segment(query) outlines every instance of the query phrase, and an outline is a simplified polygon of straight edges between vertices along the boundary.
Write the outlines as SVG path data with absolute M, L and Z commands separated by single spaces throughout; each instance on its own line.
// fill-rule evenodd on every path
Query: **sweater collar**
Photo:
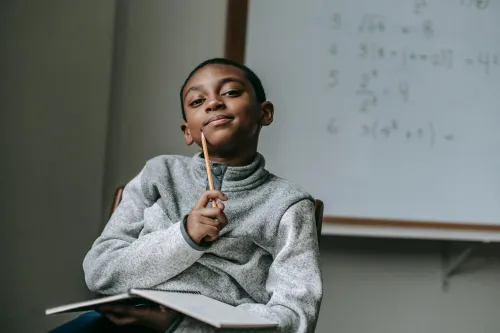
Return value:
M 255 157 L 251 163 L 245 166 L 227 166 L 227 165 L 210 161 L 212 171 L 213 173 L 215 168 L 219 168 L 222 172 L 222 191 L 229 191 L 233 192 L 238 191 L 247 190 L 258 186 L 267 180 L 269 173 L 265 168 L 265 158 L 260 153 L 256 153 Z M 206 185 L 208 181 L 205 165 L 205 161 L 201 151 L 192 157 L 190 165 L 192 175 L 197 182 Z

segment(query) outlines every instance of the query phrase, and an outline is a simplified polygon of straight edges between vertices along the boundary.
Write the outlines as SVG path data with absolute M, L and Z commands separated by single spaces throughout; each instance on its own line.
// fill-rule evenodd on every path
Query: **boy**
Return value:
M 202 153 L 191 158 L 178 156 L 160 156 L 148 161 L 143 169 L 125 188 L 122 201 L 85 258 L 83 264 L 87 285 L 91 290 L 104 294 L 122 293 L 133 287 L 175 290 L 196 290 L 208 296 L 278 322 L 280 332 L 314 332 L 322 296 L 322 286 L 313 199 L 300 188 L 266 171 L 264 157 L 257 152 L 260 129 L 273 123 L 273 104 L 267 101 L 260 79 L 247 67 L 226 59 L 216 58 L 203 62 L 191 72 L 181 89 L 180 95 L 184 122 L 181 126 L 186 143 L 201 146 L 201 131 L 207 139 L 215 190 L 207 191 L 207 177 Z M 71 325 L 86 322 L 90 326 L 78 332 L 96 332 L 99 325 L 109 331 L 124 332 L 133 327 L 136 333 L 140 328 L 154 332 L 213 332 L 214 328 L 165 308 L 137 308 L 122 306 L 107 306 L 100 309 L 106 318 L 97 313 L 89 313 L 59 328 L 61 332 L 68 332 Z M 210 200 L 217 200 L 217 207 L 209 206 Z

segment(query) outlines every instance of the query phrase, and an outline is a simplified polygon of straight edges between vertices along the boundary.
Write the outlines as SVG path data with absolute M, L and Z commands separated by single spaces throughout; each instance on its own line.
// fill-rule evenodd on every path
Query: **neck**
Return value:
M 210 156 L 210 160 L 217 163 L 224 164 L 230 166 L 243 166 L 247 165 L 251 163 L 255 157 L 255 152 L 251 155 L 241 156 L 241 154 L 238 156 L 221 156 L 213 155 Z
M 257 143 L 253 143 L 244 147 L 238 147 L 227 152 L 209 152 L 210 160 L 217 163 L 224 164 L 228 166 L 244 166 L 250 164 L 254 159 L 257 152 Z

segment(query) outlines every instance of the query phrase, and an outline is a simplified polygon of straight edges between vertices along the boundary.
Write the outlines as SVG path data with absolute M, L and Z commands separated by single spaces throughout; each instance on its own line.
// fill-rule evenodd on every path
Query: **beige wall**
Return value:
M 2 224 L 1 251 L 2 255 L 0 332 L 43 332 L 65 317 L 46 317 L 44 311 L 46 307 L 70 300 L 78 300 L 88 296 L 83 279 L 81 261 L 94 238 L 99 227 L 103 185 L 105 136 L 109 103 L 109 92 L 114 16 L 114 1 L 91 0 L 81 1 L 52 0 L 48 1 L 2 1 L 0 5 L 0 93 L 1 127 L 0 220 Z

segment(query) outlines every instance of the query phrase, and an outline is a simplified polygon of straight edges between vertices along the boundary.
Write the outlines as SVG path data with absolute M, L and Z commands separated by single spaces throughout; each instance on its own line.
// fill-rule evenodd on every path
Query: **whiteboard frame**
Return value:
M 372 237 L 393 238 L 428 239 L 437 240 L 452 240 L 469 241 L 492 242 L 500 242 L 500 225 L 493 225 L 470 223 L 451 223 L 435 221 L 424 221 L 369 218 L 324 216 L 323 220 L 322 235 L 364 236 Z
M 403 220 L 372 218 L 365 218 L 345 216 L 323 216 L 322 235 L 333 235 L 394 238 L 409 238 L 443 240 L 458 240 L 490 242 L 500 242 L 500 225 L 494 225 L 466 222 L 446 223 L 448 222 L 430 221 Z M 227 0 L 226 26 L 225 57 L 243 64 L 245 59 L 248 17 L 249 0 Z

